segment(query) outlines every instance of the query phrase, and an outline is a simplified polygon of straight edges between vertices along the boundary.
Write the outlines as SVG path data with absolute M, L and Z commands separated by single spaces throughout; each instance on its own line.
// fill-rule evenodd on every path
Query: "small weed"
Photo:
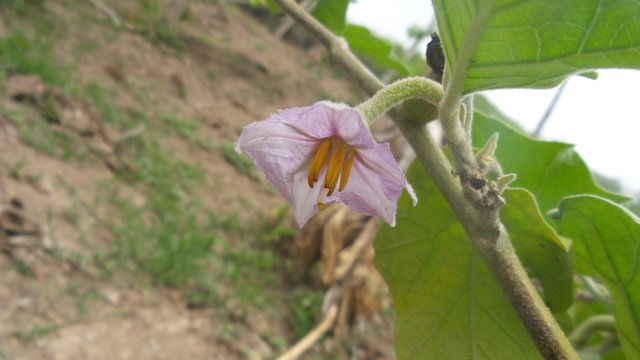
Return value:
M 198 219 L 199 214 L 196 206 L 192 206 L 177 204 L 174 198 L 161 196 L 153 200 L 147 208 L 141 208 L 125 204 L 119 206 L 127 220 L 124 224 L 115 227 L 114 232 L 120 253 L 124 251 L 127 256 L 134 260 L 140 269 L 150 274 L 154 282 L 184 289 L 191 285 L 202 282 L 206 277 L 203 261 L 210 255 L 210 248 L 218 240 L 209 230 L 207 225 Z
M 102 260 L 106 270 L 110 272 L 116 267 L 126 267 L 148 274 L 154 283 L 172 286 L 185 291 L 188 297 L 210 298 L 215 292 L 215 284 L 210 281 L 205 266 L 205 261 L 210 255 L 210 249 L 218 240 L 213 231 L 217 218 L 207 213 L 192 193 L 203 176 L 202 170 L 185 162 L 173 159 L 150 133 L 127 144 L 135 164 L 134 180 L 142 186 L 146 195 L 146 202 L 142 205 L 138 205 L 125 198 L 112 198 L 112 203 L 118 210 L 121 216 L 107 225 L 114 238 L 112 245 Z
M 22 159 L 20 159 L 20 160 L 10 165 L 9 168 L 8 173 L 10 177 L 16 180 L 17 180 L 21 179 L 23 175 L 23 171 L 27 164 L 26 160 Z
M 139 0 L 139 5 L 141 6 L 142 14 L 135 22 L 142 27 L 145 34 L 153 40 L 165 44 L 174 49 L 180 51 L 184 50 L 186 46 L 174 24 L 171 24 L 169 20 L 163 15 L 163 11 L 161 1 L 157 0 Z M 180 14 L 179 18 L 181 19 L 184 14 Z
M 52 332 L 58 329 L 62 326 L 61 325 L 53 323 L 36 327 L 28 331 L 24 332 L 20 332 L 16 335 L 21 341 L 26 342 L 31 342 Z
M 266 44 L 262 43 L 257 43 L 255 46 L 257 52 L 261 53 L 265 53 L 269 48 Z
M 284 352 L 287 348 L 287 343 L 285 338 L 281 336 L 269 334 L 263 334 L 263 336 L 270 345 L 275 348 L 278 353 Z
M 22 276 L 30 278 L 34 278 L 35 274 L 32 268 L 25 262 L 18 258 L 14 258 L 14 264 L 16 268 L 16 271 L 22 275 Z
M 39 76 L 45 83 L 64 87 L 70 82 L 71 76 L 71 68 L 56 61 L 48 44 L 43 39 L 29 39 L 23 34 L 14 34 L 6 37 L 0 37 L 0 73 L 4 76 L 15 73 L 22 74 L 34 74 Z
M 0 9 L 7 11 L 15 11 L 20 12 L 27 11 L 32 8 L 37 8 L 42 9 L 44 4 L 44 0 L 0 0 Z
M 140 119 L 135 119 L 128 113 L 121 108 L 113 105 L 110 99 L 111 94 L 109 94 L 98 82 L 90 82 L 82 91 L 83 96 L 93 105 L 103 119 L 113 124 L 119 125 L 123 128 L 129 128 L 137 125 L 140 121 Z
M 317 313 L 321 306 L 323 298 L 323 294 L 321 292 L 300 288 L 295 291 L 292 296 L 293 300 L 291 305 L 293 310 L 296 323 L 294 327 L 296 338 L 301 338 L 314 328 L 317 322 Z
M 168 116 L 162 118 L 161 121 L 164 130 L 168 135 L 175 136 L 179 136 L 185 139 L 195 141 L 195 134 L 199 127 L 200 123 L 197 119 L 178 116 Z
M 39 113 L 31 112 L 4 111 L 3 113 L 18 129 L 18 134 L 21 141 L 39 151 L 65 160 L 76 159 L 83 159 L 88 155 L 89 149 L 70 134 L 49 124 Z
M 231 326 L 227 323 L 225 322 L 222 326 L 222 328 L 218 334 L 218 342 L 222 343 L 226 343 L 227 342 L 231 339 L 240 335 L 238 330 Z
M 222 154 L 227 161 L 237 169 L 248 176 L 252 179 L 257 181 L 259 178 L 255 171 L 255 168 L 253 164 L 250 159 L 243 155 L 239 154 L 235 151 L 234 145 L 230 143 L 224 143 L 221 147 Z
M 134 140 L 130 147 L 136 165 L 135 180 L 152 187 L 157 194 L 175 197 L 180 199 L 184 198 L 189 191 L 205 177 L 202 168 L 192 165 L 184 161 L 172 159 L 170 153 L 163 149 L 160 143 L 151 136 L 146 136 Z
M 284 239 L 293 239 L 297 233 L 287 223 L 289 205 L 285 204 L 276 209 L 275 216 L 274 218 L 267 221 L 258 228 L 260 229 L 258 236 L 263 244 L 274 244 Z
M 75 50 L 79 55 L 91 53 L 96 51 L 102 47 L 100 46 L 104 46 L 103 44 L 95 39 L 86 39 L 88 40 L 83 40 L 77 43 L 74 48 Z
M 210 139 L 207 140 L 200 137 L 195 140 L 196 145 L 201 149 L 211 151 L 217 149 L 218 145 L 217 139 L 214 137 Z
M 242 233 L 243 228 L 238 219 L 236 214 L 231 214 L 229 215 L 213 215 L 212 219 L 216 228 L 225 233 Z
M 179 117 L 165 117 L 157 124 L 153 124 L 145 113 L 127 111 L 112 104 L 106 90 L 96 83 L 90 83 L 86 89 L 87 96 L 105 120 L 125 128 L 141 122 L 147 125 L 147 131 L 141 136 L 131 138 L 122 143 L 124 152 L 131 160 L 132 168 L 115 173 L 126 181 L 135 183 L 141 187 L 147 200 L 141 205 L 121 196 L 109 196 L 109 203 L 116 208 L 120 216 L 111 220 L 101 220 L 113 238 L 108 248 L 94 252 L 98 265 L 109 275 L 120 269 L 129 270 L 136 273 L 146 275 L 153 283 L 175 287 L 183 292 L 189 303 L 213 302 L 216 296 L 216 284 L 207 273 L 206 260 L 211 257 L 211 247 L 219 241 L 214 230 L 219 226 L 220 218 L 204 210 L 197 196 L 192 195 L 204 177 L 202 168 L 174 158 L 161 142 L 161 138 L 168 134 L 188 138 L 194 136 L 199 125 L 198 120 Z M 70 214 L 69 218 L 72 222 L 74 215 Z
M 77 314 L 79 318 L 86 318 L 88 314 L 88 303 L 97 300 L 99 297 L 98 292 L 93 288 L 79 283 L 71 282 L 65 290 L 75 301 Z

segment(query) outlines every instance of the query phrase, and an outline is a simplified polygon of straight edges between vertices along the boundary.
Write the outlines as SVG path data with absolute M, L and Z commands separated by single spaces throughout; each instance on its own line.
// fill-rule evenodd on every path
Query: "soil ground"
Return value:
M 307 105 L 324 98 L 357 103 L 364 95 L 325 62 L 323 52 L 314 46 L 309 50 L 276 38 L 264 23 L 240 8 L 215 1 L 110 1 L 120 23 L 89 1 L 69 0 L 24 2 L 1 0 L 0 9 L 0 284 L 0 359 L 269 359 L 284 351 L 316 323 L 323 292 L 313 283 L 291 283 L 291 249 L 297 230 L 274 190 L 245 158 L 233 153 L 233 145 L 243 126 L 284 107 Z M 327 338 L 316 345 L 308 358 L 387 358 L 390 342 L 387 328 L 383 338 L 355 337 L 345 342 Z

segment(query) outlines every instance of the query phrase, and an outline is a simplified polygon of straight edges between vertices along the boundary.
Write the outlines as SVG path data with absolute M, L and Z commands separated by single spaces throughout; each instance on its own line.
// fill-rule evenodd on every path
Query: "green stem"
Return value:
M 489 217 L 471 205 L 462 194 L 458 182 L 453 179 L 448 162 L 423 125 L 417 127 L 415 122 L 396 122 L 399 128 L 416 153 L 418 159 L 432 178 L 458 218 L 487 266 L 500 285 L 539 350 L 546 359 L 579 359 L 559 326 L 533 286 L 516 253 L 506 232 L 496 217 Z
M 396 124 L 409 144 L 415 152 L 418 160 L 423 166 L 458 217 L 469 219 L 474 218 L 474 210 L 462 194 L 459 182 L 453 177 L 450 163 L 425 126 L 413 121 L 396 121 Z
M 572 332 L 569 338 L 572 343 L 579 349 L 584 347 L 587 343 L 591 336 L 598 332 L 605 331 L 616 335 L 615 320 L 612 315 L 604 314 L 599 314 L 591 317 L 586 320 Z
M 483 6 L 481 6 L 479 12 L 473 20 L 468 31 L 465 40 L 460 49 L 452 69 L 444 68 L 447 80 L 444 95 L 439 107 L 440 118 L 442 123 L 443 132 L 452 149 L 453 160 L 456 171 L 463 180 L 477 175 L 478 171 L 470 139 L 470 134 L 460 120 L 460 109 L 465 80 L 476 47 L 480 40 L 484 28 L 492 12 L 492 2 L 488 2 Z M 467 105 L 467 114 L 472 116 L 472 108 Z M 471 126 L 471 122 L 466 120 L 466 126 Z
M 420 98 L 436 107 L 441 100 L 443 95 L 443 90 L 440 84 L 432 80 L 421 77 L 412 77 L 399 80 L 381 89 L 375 94 L 367 100 L 356 107 L 363 117 L 369 126 L 377 119 L 384 114 L 390 109 L 406 100 L 413 98 Z

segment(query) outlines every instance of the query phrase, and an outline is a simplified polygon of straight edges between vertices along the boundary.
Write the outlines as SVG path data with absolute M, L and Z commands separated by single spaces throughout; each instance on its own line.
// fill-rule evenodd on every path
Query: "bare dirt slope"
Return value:
M 355 102 L 362 96 L 318 57 L 272 36 L 264 26 L 238 8 L 221 6 L 221 2 L 189 2 L 182 9 L 153 8 L 154 1 L 113 2 L 123 24 L 118 28 L 107 15 L 87 1 L 59 0 L 20 6 L 10 1 L 0 1 L 0 51 L 0 226 L 0 359 L 199 359 L 272 358 L 296 340 L 300 326 L 312 326 L 319 295 L 290 288 L 286 280 L 286 244 L 274 245 L 291 227 L 287 219 L 277 218 L 282 201 L 258 173 L 230 151 L 242 127 L 280 108 L 311 103 L 326 98 Z M 203 259 L 191 260 L 192 249 L 172 248 L 178 236 L 197 239 L 207 251 Z

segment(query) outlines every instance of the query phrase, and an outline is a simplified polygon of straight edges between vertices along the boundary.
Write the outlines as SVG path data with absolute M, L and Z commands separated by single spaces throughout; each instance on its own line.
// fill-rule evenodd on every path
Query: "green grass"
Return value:
M 64 87 L 70 82 L 71 74 L 71 67 L 58 61 L 57 61 L 48 43 L 43 38 L 31 39 L 21 32 L 4 37 L 0 37 L 0 77 L 6 77 L 11 74 L 34 74 L 39 76 L 47 84 L 56 85 Z
M 264 291 L 265 287 L 277 287 L 280 281 L 279 271 L 283 266 L 283 261 L 271 246 L 277 237 L 291 235 L 293 231 L 283 224 L 285 217 L 279 215 L 273 222 L 247 226 L 240 223 L 234 215 L 221 215 L 207 209 L 199 200 L 200 175 L 187 175 L 192 167 L 167 155 L 155 156 L 152 149 L 146 148 L 151 154 L 139 150 L 137 164 L 145 164 L 136 170 L 144 169 L 136 179 L 145 190 L 146 200 L 145 204 L 135 204 L 130 199 L 109 195 L 120 216 L 107 226 L 113 236 L 111 248 L 106 251 L 101 261 L 106 271 L 113 272 L 121 268 L 147 275 L 153 283 L 181 289 L 188 303 L 217 304 L 230 300 L 227 296 L 218 294 L 219 284 L 233 288 L 233 299 L 262 308 L 274 302 L 273 297 Z M 232 239 L 243 239 L 240 243 L 232 245 Z
M 60 61 L 54 53 L 46 34 L 40 34 L 40 30 L 36 29 L 35 34 L 31 28 L 26 27 L 8 36 L 0 37 L 0 82 L 9 76 L 16 74 L 39 76 L 45 84 L 59 87 L 64 89 L 70 87 L 72 76 L 72 67 Z M 17 126 L 20 140 L 40 151 L 63 159 L 82 158 L 88 154 L 88 147 L 78 142 L 75 136 L 48 123 L 58 117 L 57 110 L 51 99 L 46 96 L 33 105 L 34 109 L 24 109 L 20 111 L 9 111 L 3 108 L 0 112 Z M 42 6 L 41 2 L 37 1 L 25 2 L 0 0 L 0 8 L 15 12 L 34 10 L 33 6 Z
M 180 289 L 190 298 L 208 299 L 215 295 L 215 282 L 212 282 L 206 268 L 206 261 L 211 255 L 211 247 L 221 240 L 215 231 L 219 218 L 207 212 L 199 201 L 196 191 L 204 178 L 203 169 L 176 158 L 162 144 L 162 129 L 151 125 L 143 135 L 123 142 L 135 168 L 117 172 L 122 181 L 138 184 L 145 196 L 145 202 L 141 204 L 134 203 L 131 199 L 111 195 L 110 204 L 117 209 L 118 217 L 105 223 L 113 238 L 110 248 L 103 251 L 99 258 L 102 267 L 109 273 L 122 269 L 145 274 L 155 284 L 170 286 Z M 112 106 L 99 87 L 93 87 L 92 98 L 98 100 L 100 112 L 107 116 L 119 116 L 123 111 Z M 171 121 L 172 129 L 188 134 L 194 127 Z
M 86 319 L 89 314 L 89 306 L 91 302 L 98 300 L 100 296 L 97 290 L 93 286 L 78 282 L 72 281 L 71 280 L 64 290 L 70 297 L 74 299 L 75 304 L 76 308 L 76 312 L 78 319 Z
M 22 17 L 32 15 L 34 14 L 34 10 L 39 11 L 44 9 L 44 0 L 0 0 L 0 13 L 6 14 L 10 16 L 7 17 L 13 17 L 18 16 Z
M 324 295 L 323 293 L 312 289 L 299 288 L 294 290 L 290 306 L 293 310 L 295 322 L 293 325 L 295 338 L 299 339 L 303 337 L 317 325 L 318 320 L 319 310 L 321 307 Z
M 71 134 L 48 123 L 45 117 L 41 114 L 37 112 L 27 111 L 12 111 L 0 110 L 0 114 L 4 115 L 15 125 L 18 130 L 18 135 L 21 141 L 37 150 L 64 160 L 78 159 L 80 160 L 89 155 L 90 151 L 88 147 Z
M 21 274 L 22 276 L 30 278 L 35 278 L 35 274 L 33 270 L 27 263 L 22 260 L 18 258 L 14 258 L 13 261 L 15 267 L 17 272 Z
M 166 134 L 170 136 L 178 136 L 191 141 L 197 142 L 197 131 L 200 127 L 200 122 L 196 119 L 187 117 L 177 116 L 166 116 L 161 118 L 162 127 Z
M 220 240 L 211 230 L 212 221 L 201 214 L 197 205 L 181 202 L 174 197 L 162 194 L 151 198 L 147 204 L 140 206 L 135 205 L 125 199 L 118 199 L 116 203 L 123 219 L 110 226 L 114 237 L 110 257 L 121 260 L 131 260 L 137 269 L 149 274 L 153 282 L 186 290 L 208 286 L 205 261 L 210 256 L 211 247 Z M 125 261 L 118 261 L 119 265 L 128 263 Z
M 21 341 L 26 342 L 31 342 L 52 332 L 56 330 L 62 326 L 58 324 L 52 323 L 53 324 L 48 324 L 40 326 L 35 327 L 27 331 L 21 332 L 16 335 Z
M 123 129 L 131 128 L 136 126 L 142 122 L 146 122 L 146 118 L 140 114 L 133 114 L 120 107 L 114 106 L 111 100 L 112 94 L 97 82 L 91 82 L 83 87 L 81 91 L 77 91 L 79 96 L 80 96 L 93 105 L 102 119 Z
M 237 170 L 255 180 L 259 179 L 258 175 L 255 170 L 255 167 L 252 161 L 247 157 L 243 155 L 236 152 L 233 144 L 229 143 L 223 143 L 220 148 L 223 156 L 228 163 L 234 166 Z
M 275 301 L 276 296 L 264 288 L 277 288 L 281 283 L 280 272 L 286 265 L 274 245 L 279 238 L 291 236 L 292 230 L 285 225 L 284 207 L 271 223 L 242 224 L 236 215 L 208 207 L 203 202 L 205 172 L 198 164 L 178 159 L 167 146 L 167 137 L 177 137 L 204 150 L 221 151 L 227 161 L 244 174 L 257 179 L 255 168 L 249 159 L 236 153 L 231 143 L 219 144 L 198 137 L 201 125 L 198 119 L 175 115 L 165 116 L 166 110 L 145 110 L 149 105 L 142 95 L 132 98 L 138 104 L 128 108 L 115 106 L 112 90 L 97 82 L 82 84 L 72 82 L 73 68 L 61 64 L 43 37 L 32 37 L 27 32 L 0 38 L 0 78 L 16 73 L 39 75 L 46 84 L 58 86 L 93 107 L 100 119 L 121 132 L 143 124 L 146 130 L 140 135 L 121 141 L 118 154 L 127 162 L 114 170 L 117 180 L 103 187 L 103 199 L 98 199 L 95 204 L 84 204 L 83 208 L 71 207 L 64 214 L 67 221 L 78 230 L 78 236 L 88 252 L 76 253 L 54 246 L 49 250 L 52 255 L 71 262 L 83 270 L 87 266 L 100 268 L 105 278 L 115 277 L 179 289 L 188 303 L 209 305 L 222 303 L 234 297 L 244 304 L 263 308 Z M 45 106 L 34 108 L 23 106 L 18 112 L 3 112 L 16 126 L 23 142 L 41 151 L 63 159 L 83 158 L 92 151 L 84 140 L 46 120 L 56 116 Z M 178 32 L 163 18 L 158 0 L 139 1 L 143 14 L 138 23 L 152 40 L 180 49 L 183 44 Z M 86 216 L 92 216 L 102 229 L 110 234 L 108 243 L 100 244 L 89 237 L 92 232 L 82 229 Z M 88 310 L 87 304 L 98 296 L 92 291 L 87 292 L 80 288 L 69 287 L 69 294 L 77 299 L 77 308 L 82 317 Z M 21 335 L 24 340 L 29 341 L 56 329 L 57 324 L 33 329 Z M 142 193 L 145 200 L 137 202 L 117 191 L 124 183 Z M 0 0 L 0 10 L 7 4 L 22 6 L 20 1 Z M 16 163 L 11 172 L 19 178 L 23 165 Z M 109 207 L 110 217 L 99 215 L 95 209 Z M 230 290 L 221 295 L 221 285 Z M 18 269 L 28 276 L 29 269 Z
M 171 24 L 167 18 L 163 14 L 162 2 L 158 0 L 137 0 L 141 13 L 138 17 L 134 19 L 134 23 L 138 26 L 142 28 L 144 34 L 155 42 L 164 44 L 178 51 L 182 51 L 187 47 L 179 33 L 175 24 Z M 184 13 L 179 15 L 180 21 L 189 14 Z

